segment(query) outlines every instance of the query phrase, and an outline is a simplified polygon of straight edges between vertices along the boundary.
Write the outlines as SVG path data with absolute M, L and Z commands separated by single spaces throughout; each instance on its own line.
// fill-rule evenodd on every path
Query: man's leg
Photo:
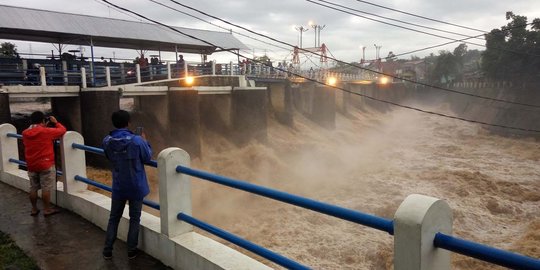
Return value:
M 138 201 L 130 200 L 129 203 L 129 208 L 130 222 L 127 240 L 128 252 L 133 252 L 137 250 L 139 231 L 140 219 L 142 208 L 142 200 Z
M 37 209 L 38 190 L 41 188 L 39 182 L 39 176 L 37 173 L 33 172 L 28 172 L 30 183 L 29 198 L 32 206 L 31 215 L 37 215 L 39 211 L 38 207 Z
M 41 188 L 42 186 L 42 197 L 44 209 L 44 215 L 48 215 L 53 214 L 58 212 L 58 210 L 51 207 L 51 191 L 55 188 L 56 182 L 55 178 L 56 174 L 54 167 L 52 167 L 47 170 L 43 171 L 39 173 Z
M 124 200 L 111 200 L 111 208 L 109 220 L 107 228 L 106 238 L 105 242 L 105 246 L 103 252 L 103 254 L 106 258 L 109 253 L 112 256 L 113 245 L 115 241 L 117 236 L 118 226 L 123 213 L 126 201 Z

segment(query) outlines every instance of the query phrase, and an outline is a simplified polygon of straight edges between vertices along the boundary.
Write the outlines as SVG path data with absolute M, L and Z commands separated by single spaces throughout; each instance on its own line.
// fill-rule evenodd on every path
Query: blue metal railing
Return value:
M 9 158 L 8 161 L 19 165 L 20 166 L 25 167 L 23 168 L 27 168 L 27 163 L 24 161 L 12 158 Z M 63 172 L 59 170 L 56 170 L 56 174 L 59 176 L 62 176 L 63 174 Z
M 254 253 L 270 260 L 280 265 L 289 269 L 310 269 L 309 267 L 305 266 L 294 261 L 281 255 L 264 248 L 246 240 L 228 232 L 192 217 L 183 213 L 178 213 L 177 218 L 179 219 L 215 235 Z
M 176 171 L 182 173 L 223 185 L 242 190 L 280 201 L 319 212 L 325 214 L 336 217 L 373 228 L 387 232 L 392 235 L 394 231 L 392 220 L 387 219 L 363 213 L 349 209 L 321 202 L 303 197 L 272 189 L 229 178 L 182 166 L 177 166 Z
M 94 147 L 80 144 L 74 143 L 72 145 L 73 149 L 74 148 L 82 150 L 93 153 L 101 155 L 103 155 L 105 154 L 103 149 L 101 148 Z
M 336 206 L 276 190 L 221 176 L 179 165 L 176 169 L 177 172 L 182 173 L 230 187 L 238 189 L 326 214 L 370 227 L 393 234 L 394 230 L 392 220 L 387 219 Z M 434 241 L 434 246 L 501 266 L 518 269 L 540 269 L 540 260 L 522 255 L 495 248 L 440 233 L 436 233 Z M 179 213 L 177 218 L 257 254 L 289 269 L 310 269 L 305 266 L 216 227 L 185 214 Z M 77 175 L 74 179 L 112 192 L 111 187 L 87 178 Z M 104 149 L 74 143 L 71 147 L 98 154 L 104 155 Z M 159 211 L 159 204 L 145 199 L 144 204 Z M 26 167 L 26 162 L 10 158 L 9 161 Z M 9 133 L 6 136 L 21 139 L 22 135 Z M 157 162 L 153 160 L 145 164 L 157 168 Z
M 529 257 L 484 245 L 440 233 L 435 234 L 434 245 L 436 247 L 444 249 L 481 260 L 513 269 L 531 269 L 540 270 L 540 260 Z
M 77 175 L 73 178 L 75 178 L 75 180 L 80 181 L 93 186 L 107 191 L 112 192 L 112 187 L 109 186 L 91 179 Z M 154 209 L 159 210 L 160 210 L 160 204 L 150 200 L 144 199 L 142 203 Z
M 7 137 L 15 138 L 19 139 L 22 139 L 22 135 L 14 133 L 7 133 Z

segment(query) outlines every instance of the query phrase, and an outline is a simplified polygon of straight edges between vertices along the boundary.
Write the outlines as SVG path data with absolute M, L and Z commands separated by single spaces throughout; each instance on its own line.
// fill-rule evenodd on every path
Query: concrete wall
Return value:
M 526 129 L 540 130 L 540 108 L 507 103 L 448 93 L 446 96 L 451 105 L 452 110 L 457 114 L 463 117 L 474 120 L 499 125 L 516 127 Z M 525 84 L 523 85 L 505 88 L 460 88 L 459 91 L 519 103 L 530 104 L 540 106 L 540 84 Z M 514 130 L 495 127 L 490 127 L 486 126 L 487 129 L 500 135 L 531 136 L 540 138 L 539 132 Z
M 65 125 L 68 130 L 73 130 L 78 132 L 82 132 L 81 112 L 80 101 L 80 97 L 51 97 L 51 103 L 52 113 L 61 123 Z

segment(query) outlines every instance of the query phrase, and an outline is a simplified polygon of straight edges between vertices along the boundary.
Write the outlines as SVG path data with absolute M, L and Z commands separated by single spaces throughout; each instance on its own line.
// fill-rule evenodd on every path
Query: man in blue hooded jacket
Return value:
M 137 135 L 132 132 L 128 129 L 130 122 L 130 116 L 128 112 L 120 109 L 112 114 L 112 121 L 115 128 L 103 141 L 103 149 L 112 166 L 112 178 L 113 176 L 111 207 L 103 256 L 106 259 L 111 259 L 114 241 L 116 240 L 119 222 L 122 216 L 126 202 L 129 202 L 129 213 L 130 219 L 127 239 L 128 251 L 128 258 L 132 259 L 136 257 L 138 253 L 138 248 L 137 250 L 140 219 L 143 200 L 144 197 L 149 194 L 149 187 L 144 167 L 144 163 L 151 160 L 152 152 L 151 148 L 143 134 Z

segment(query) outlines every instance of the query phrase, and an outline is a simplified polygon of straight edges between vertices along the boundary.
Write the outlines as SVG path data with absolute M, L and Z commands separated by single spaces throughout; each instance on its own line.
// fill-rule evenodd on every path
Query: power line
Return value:
M 141 19 L 134 16 L 128 13 L 124 12 L 121 10 L 119 10 L 113 7 L 114 10 L 123 14 L 130 17 L 135 19 L 139 21 L 143 21 Z M 110 8 L 112 7 L 103 3 L 98 0 L 93 0 L 96 2 L 109 8 Z
M 327 57 L 327 58 L 335 61 L 342 64 L 358 68 L 359 69 L 369 71 L 381 75 L 405 81 L 424 86 L 430 87 L 436 89 L 478 98 L 500 102 L 524 106 L 540 108 L 540 105 L 536 105 L 523 103 L 504 100 L 473 94 L 427 84 L 419 82 L 414 80 L 403 78 L 393 75 L 365 68 L 351 63 L 347 63 L 338 59 L 331 57 Z M 192 7 L 185 5 L 174 0 L 168 0 L 185 8 L 189 9 L 204 15 L 215 19 L 244 30 L 253 34 L 264 37 L 275 42 L 283 44 L 294 48 L 295 46 L 291 44 L 276 39 L 267 35 L 262 34 L 246 28 L 218 17 Z M 299 50 L 313 54 L 317 56 L 321 57 L 323 56 L 318 53 L 301 48 L 298 48 Z
M 276 47 L 281 49 L 288 50 L 288 48 L 283 47 L 252 37 L 239 32 L 234 31 L 231 29 L 226 29 L 228 28 L 213 23 L 209 21 L 203 19 L 196 16 L 183 11 L 179 10 L 175 8 L 164 4 L 155 0 L 147 0 L 149 1 L 162 6 L 180 13 L 206 23 L 227 31 L 231 31 L 231 32 L 259 42 Z
M 415 29 L 394 24 L 371 18 L 344 10 L 333 7 L 323 4 L 314 2 L 313 0 L 305 0 L 308 2 L 341 12 L 355 16 L 378 22 L 396 27 L 412 31 L 429 35 L 445 39 L 452 40 L 456 42 L 461 42 L 482 47 L 486 47 L 486 45 L 476 43 L 467 41 L 465 41 L 474 37 L 459 40 L 431 33 Z M 493 49 L 510 52 L 517 54 L 522 54 L 527 55 L 536 56 L 540 57 L 540 55 L 532 54 L 525 52 L 521 52 L 512 50 L 505 48 L 497 48 L 493 47 Z
M 461 42 L 469 39 L 471 38 L 466 38 L 460 40 L 447 42 L 437 45 L 430 46 L 423 48 L 403 53 L 397 54 L 395 54 L 396 57 L 413 53 L 426 50 L 435 48 L 440 47 L 454 43 Z M 503 32 L 509 31 L 516 28 L 525 27 L 534 24 L 534 22 L 530 22 L 532 23 L 527 23 L 525 24 L 512 27 L 502 30 L 500 31 Z M 498 34 L 500 33 L 487 33 L 485 34 L 481 34 L 473 37 L 476 37 L 488 35 Z M 534 55 L 526 53 L 521 53 L 523 54 L 527 54 L 533 56 L 540 56 L 538 55 Z M 497 49 L 498 48 L 492 47 L 493 49 Z
M 392 8 L 387 7 L 362 0 L 356 0 L 356 1 L 367 4 L 375 6 L 393 11 L 423 19 L 432 21 L 449 25 L 461 28 L 480 32 L 487 33 L 487 31 L 482 30 L 465 26 L 460 25 L 443 21 L 441 20 L 434 19 L 419 15 L 407 12 Z
M 459 36 L 480 39 L 478 36 L 474 37 L 467 35 L 451 31 L 436 28 L 405 21 L 388 17 L 383 16 L 368 12 L 359 10 L 339 4 L 332 2 L 324 0 L 318 0 L 316 1 L 322 2 L 350 10 L 360 13 L 365 14 L 384 19 L 394 21 L 405 24 L 410 25 L 417 27 L 428 29 L 449 34 L 457 35 Z
M 367 98 L 373 100 L 416 111 L 429 114 L 436 115 L 447 118 L 485 125 L 490 126 L 503 128 L 517 130 L 532 132 L 536 132 L 540 133 L 540 130 L 528 129 L 516 127 L 494 124 L 458 117 L 430 111 L 425 110 L 410 106 L 404 105 L 397 103 L 380 99 L 375 98 L 367 95 L 355 92 L 339 87 L 334 86 L 312 79 L 302 76 L 298 74 L 292 74 L 294 75 L 310 81 L 318 83 L 341 90 L 342 91 Z M 114 6 L 125 11 L 136 15 L 149 21 L 170 29 L 181 34 L 193 39 L 198 40 L 213 47 L 224 49 L 220 47 L 207 41 L 185 33 L 179 30 L 149 18 L 130 10 L 111 3 L 107 0 L 101 0 L 104 2 Z M 230 51 L 230 53 L 243 57 L 250 60 L 264 64 L 268 66 L 268 64 L 252 59 L 241 54 Z M 287 72 L 286 70 L 277 68 L 282 71 Z

